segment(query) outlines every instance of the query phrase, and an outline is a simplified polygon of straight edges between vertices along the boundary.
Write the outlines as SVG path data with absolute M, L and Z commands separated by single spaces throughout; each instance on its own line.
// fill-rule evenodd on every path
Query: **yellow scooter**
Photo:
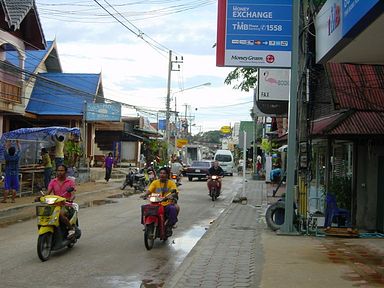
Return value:
M 69 203 L 66 198 L 54 195 L 45 195 L 37 199 L 41 203 L 36 208 L 36 214 L 38 218 L 38 231 L 37 254 L 41 261 L 45 261 L 49 259 L 51 252 L 65 247 L 72 248 L 77 241 L 81 236 L 81 231 L 78 227 L 78 220 L 77 216 L 79 208 L 78 204 L 74 203 Z M 61 209 L 67 209 L 63 207 L 70 207 L 67 212 L 69 221 L 74 228 L 75 226 L 75 233 L 72 238 L 68 238 L 68 230 L 64 224 L 59 221 Z

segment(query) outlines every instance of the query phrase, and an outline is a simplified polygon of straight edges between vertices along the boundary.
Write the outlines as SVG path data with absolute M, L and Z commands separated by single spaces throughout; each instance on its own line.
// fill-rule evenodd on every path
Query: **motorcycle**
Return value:
M 213 175 L 209 177 L 208 181 L 209 193 L 210 198 L 211 196 L 212 201 L 215 201 L 219 196 L 221 191 L 220 190 L 220 186 L 219 179 L 222 177 L 215 175 Z
M 171 179 L 176 185 L 177 186 L 183 185 L 181 183 L 181 179 L 180 175 L 179 175 L 172 173 L 171 174 Z
M 68 203 L 66 198 L 54 195 L 44 195 L 36 200 L 42 205 L 36 206 L 36 213 L 38 220 L 38 229 L 37 254 L 41 261 L 45 261 L 49 259 L 51 252 L 61 249 L 65 247 L 72 248 L 81 236 L 81 231 L 78 226 L 79 226 L 78 218 L 77 216 L 79 208 L 78 204 L 69 202 Z M 75 233 L 73 237 L 68 238 L 68 230 L 66 226 L 59 221 L 60 212 L 63 206 L 69 206 L 73 208 L 69 211 L 68 219 L 75 229 Z
M 150 203 L 141 206 L 142 211 L 142 217 L 141 222 L 144 226 L 144 243 L 147 250 L 151 250 L 153 248 L 155 239 L 158 238 L 163 241 L 166 241 L 172 234 L 172 226 L 167 224 L 169 223 L 166 221 L 165 212 L 165 207 L 160 203 L 169 199 L 166 197 L 162 197 L 158 194 L 152 193 L 148 198 Z
M 148 180 L 146 178 L 145 174 L 138 171 L 134 171 L 130 170 L 125 179 L 120 189 L 123 190 L 129 185 L 129 186 L 134 188 L 135 191 L 144 192 L 148 184 Z

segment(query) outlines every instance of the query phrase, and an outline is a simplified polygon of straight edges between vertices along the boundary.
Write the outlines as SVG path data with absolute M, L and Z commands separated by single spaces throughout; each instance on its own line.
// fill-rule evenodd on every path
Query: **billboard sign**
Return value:
M 121 104 L 117 103 L 87 103 L 86 106 L 86 121 L 108 121 L 119 122 L 121 119 Z
M 244 67 L 278 67 L 283 68 L 291 66 L 292 34 L 292 0 L 219 0 L 217 52 L 217 66 Z
M 289 101 L 290 93 L 290 69 L 274 69 L 260 68 L 258 75 L 258 101 L 264 100 L 285 101 Z

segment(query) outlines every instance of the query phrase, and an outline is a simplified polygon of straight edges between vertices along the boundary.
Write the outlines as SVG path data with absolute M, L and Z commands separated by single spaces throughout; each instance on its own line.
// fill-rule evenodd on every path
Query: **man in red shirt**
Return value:
M 75 197 L 74 191 L 76 191 L 75 186 L 75 182 L 71 179 L 67 177 L 67 168 L 64 164 L 56 166 L 56 178 L 52 179 L 49 184 L 47 193 L 56 195 L 65 198 L 69 201 L 73 201 Z M 75 228 L 71 225 L 69 220 L 67 216 L 68 214 L 68 209 L 70 209 L 70 204 L 65 206 L 60 213 L 60 221 L 66 225 L 68 229 L 68 238 L 75 234 Z

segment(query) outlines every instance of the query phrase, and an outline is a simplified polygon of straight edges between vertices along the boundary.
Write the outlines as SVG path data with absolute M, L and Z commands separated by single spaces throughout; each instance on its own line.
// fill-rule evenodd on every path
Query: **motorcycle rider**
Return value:
M 176 175 L 177 177 L 177 181 L 178 185 L 181 185 L 180 180 L 181 182 L 181 177 L 183 169 L 183 165 L 180 162 L 178 158 L 176 158 L 171 162 L 170 167 L 172 175 Z
M 167 199 L 169 200 L 161 202 L 164 207 L 165 211 L 166 219 L 168 219 L 168 223 L 171 227 L 176 228 L 176 224 L 178 220 L 177 217 L 179 213 L 180 209 L 177 203 L 178 196 L 178 192 L 176 184 L 172 181 L 169 180 L 170 174 L 168 167 L 162 167 L 159 171 L 159 179 L 154 180 L 150 185 L 146 193 L 146 196 L 150 196 L 150 194 L 155 193 L 159 193 L 163 197 L 169 198 Z
M 49 183 L 47 193 L 48 195 L 53 193 L 55 195 L 66 198 L 70 202 L 74 200 L 75 196 L 74 192 L 76 191 L 75 186 L 75 182 L 69 177 L 67 177 L 67 172 L 68 168 L 63 164 L 61 164 L 56 167 L 56 178 L 52 179 Z M 69 204 L 64 206 L 60 213 L 60 221 L 66 225 L 68 229 L 68 238 L 72 237 L 75 233 L 75 229 L 70 223 L 68 216 L 68 212 L 72 209 Z
M 220 178 L 224 176 L 224 170 L 219 166 L 219 162 L 215 160 L 212 167 L 208 169 L 208 176 L 209 178 L 207 182 L 208 189 L 210 192 L 210 188 L 212 184 L 211 176 L 215 175 L 220 177 L 217 180 L 218 186 L 218 190 L 221 191 L 221 181 L 223 180 Z

